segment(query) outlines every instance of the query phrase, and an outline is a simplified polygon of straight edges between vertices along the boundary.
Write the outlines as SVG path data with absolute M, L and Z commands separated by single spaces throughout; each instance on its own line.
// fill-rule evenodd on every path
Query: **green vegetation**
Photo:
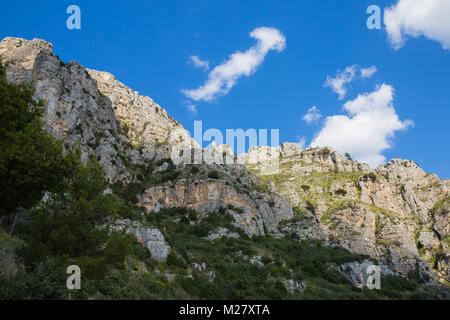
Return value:
M 110 231 L 107 224 L 112 218 L 129 217 L 133 211 L 121 199 L 114 195 L 103 193 L 109 184 L 99 163 L 91 157 L 85 165 L 81 161 L 81 153 L 77 150 L 63 152 L 62 142 L 55 139 L 44 130 L 41 118 L 43 103 L 32 101 L 33 91 L 31 84 L 19 85 L 11 84 L 6 81 L 4 68 L 0 64 L 0 146 L 2 151 L 0 155 L 0 187 L 0 242 L 2 250 L 0 257 L 0 298 L 29 298 L 33 299 L 66 298 L 68 293 L 64 285 L 66 276 L 65 269 L 72 264 L 77 264 L 83 269 L 84 279 L 86 283 L 100 279 L 113 270 L 124 270 L 124 263 L 126 258 L 133 255 L 133 246 L 135 239 L 122 233 Z
M 434 214 L 435 213 L 441 209 L 441 208 L 446 207 L 450 207 L 450 197 L 445 197 L 437 203 L 435 204 L 431 210 Z
M 364 174 L 362 177 L 363 181 L 365 182 L 369 180 L 369 179 L 373 182 L 375 182 L 377 178 L 375 174 L 372 172 L 368 173 L 370 174 Z
M 43 102 L 37 102 L 33 100 L 33 90 L 31 84 L 15 85 L 7 82 L 4 68 L 0 63 L 0 177 L 0 201 L 1 205 L 0 216 L 8 218 L 20 208 L 27 209 L 35 205 L 43 196 L 45 191 L 59 190 L 62 176 L 69 174 L 71 167 L 71 155 L 66 156 L 62 155 L 62 144 L 42 129 L 43 124 L 41 119 Z
M 382 290 L 357 289 L 329 266 L 355 261 L 360 261 L 366 257 L 355 255 L 341 248 L 326 248 L 316 241 L 298 242 L 288 239 L 274 239 L 270 237 L 255 236 L 251 238 L 243 235 L 239 238 L 225 238 L 209 241 L 204 238 L 209 232 L 219 227 L 225 227 L 235 231 L 232 226 L 233 220 L 224 210 L 209 214 L 203 218 L 191 210 L 184 208 L 171 208 L 149 215 L 148 222 L 161 230 L 165 230 L 165 236 L 172 249 L 166 264 L 157 264 L 149 258 L 145 261 L 147 268 L 155 268 L 162 272 L 176 275 L 172 281 L 143 272 L 127 276 L 129 281 L 121 283 L 125 288 L 110 292 L 108 298 L 125 298 L 129 296 L 135 298 L 147 298 L 150 293 L 153 298 L 227 299 L 360 299 L 413 298 L 421 294 L 434 296 L 422 290 L 418 285 L 396 277 L 383 279 Z M 282 283 L 283 279 L 292 279 L 305 284 L 308 288 L 304 291 L 288 292 Z M 255 255 L 262 256 L 263 266 L 252 265 L 248 260 Z M 206 270 L 200 271 L 192 267 L 194 263 L 206 265 Z M 214 275 L 213 281 L 208 275 L 211 270 Z M 137 279 L 145 279 L 142 285 Z M 153 291 L 149 293 L 149 286 Z
M 261 181 L 257 183 L 253 183 L 250 189 L 258 191 L 260 193 L 264 193 L 269 192 L 269 190 L 268 185 L 263 181 Z
M 136 239 L 132 236 L 110 231 L 108 225 L 110 219 L 126 217 L 132 212 L 121 199 L 114 195 L 102 193 L 108 185 L 100 165 L 92 157 L 86 165 L 82 164 L 78 153 L 74 153 L 73 175 L 64 178 L 60 189 L 48 195 L 47 199 L 38 206 L 24 212 L 22 221 L 17 223 L 15 237 L 2 233 L 0 240 L 18 244 L 10 255 L 16 261 L 13 265 L 16 270 L 9 276 L 0 272 L 0 283 L 5 283 L 6 291 L 0 290 L 0 298 L 29 298 L 34 299 L 67 298 L 68 291 L 64 288 L 65 270 L 69 265 L 76 264 L 83 270 L 83 282 L 87 283 L 99 281 L 114 270 L 124 270 L 126 257 L 133 255 Z
M 335 193 L 337 195 L 345 196 L 347 193 L 347 191 L 341 188 L 340 188 L 336 190 Z
M 208 173 L 208 178 L 215 179 L 219 179 L 220 175 L 218 171 L 215 170 Z
M 301 189 L 305 192 L 308 192 L 310 190 L 310 186 L 308 185 L 301 185 Z

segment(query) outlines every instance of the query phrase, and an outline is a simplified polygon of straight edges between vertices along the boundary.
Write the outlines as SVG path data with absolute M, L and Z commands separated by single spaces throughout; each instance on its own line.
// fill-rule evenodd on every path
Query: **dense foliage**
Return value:
M 134 238 L 118 232 L 112 232 L 108 226 L 108 222 L 115 218 L 129 217 L 134 213 L 119 197 L 103 192 L 110 186 L 101 166 L 95 159 L 91 158 L 86 164 L 82 163 L 79 151 L 63 150 L 62 143 L 54 138 L 44 130 L 41 118 L 42 112 L 42 102 L 38 103 L 33 100 L 33 90 L 31 85 L 17 85 L 6 82 L 5 68 L 0 64 L 0 212 L 0 298 L 65 298 L 69 295 L 65 288 L 66 268 L 72 264 L 79 265 L 83 271 L 83 279 L 88 281 L 103 278 L 111 269 L 118 270 L 123 269 L 125 258 L 133 253 Z M 2 231 L 1 226 L 9 233 Z
M 37 102 L 33 100 L 33 89 L 31 84 L 12 84 L 7 82 L 5 68 L 0 63 L 0 178 L 0 215 L 7 216 L 14 212 L 19 208 L 29 208 L 36 204 L 42 197 L 45 191 L 57 190 L 61 181 L 61 177 L 71 173 L 70 159 L 64 156 L 62 152 L 62 144 L 46 132 L 43 128 L 43 124 L 41 118 L 43 101 Z

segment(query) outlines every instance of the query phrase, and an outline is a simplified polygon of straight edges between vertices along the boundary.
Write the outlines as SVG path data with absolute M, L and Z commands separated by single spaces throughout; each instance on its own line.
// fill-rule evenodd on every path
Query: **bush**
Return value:
M 341 188 L 340 188 L 336 190 L 335 193 L 337 195 L 345 196 L 347 193 L 347 191 Z
M 0 63 L 0 180 L 0 216 L 9 216 L 15 213 L 19 207 L 24 208 L 31 208 L 43 197 L 45 192 L 58 190 L 65 177 L 70 176 L 72 170 L 71 155 L 64 156 L 62 144 L 43 129 L 43 123 L 41 119 L 43 112 L 43 101 L 38 102 L 33 100 L 34 89 L 31 84 L 17 84 L 9 83 L 6 79 L 6 73 L 2 64 Z
M 301 189 L 305 192 L 308 192 L 310 190 L 310 186 L 308 185 L 301 185 Z
M 194 165 L 192 165 L 191 168 L 191 170 L 190 170 L 192 174 L 195 174 L 199 172 L 200 170 L 198 166 Z
M 173 250 L 171 251 L 170 251 L 167 257 L 167 265 L 174 267 L 177 267 L 185 269 L 187 266 L 187 265 L 183 258 L 179 257 Z
M 219 179 L 219 172 L 215 170 L 208 173 L 208 178 L 215 179 Z

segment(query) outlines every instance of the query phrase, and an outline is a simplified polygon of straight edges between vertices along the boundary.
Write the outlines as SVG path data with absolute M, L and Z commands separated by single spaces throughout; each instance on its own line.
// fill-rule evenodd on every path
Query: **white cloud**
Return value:
M 356 160 L 368 163 L 371 167 L 375 167 L 385 161 L 385 157 L 381 154 L 385 150 L 391 148 L 391 141 L 396 131 L 405 129 L 414 124 L 411 120 L 401 121 L 396 113 L 393 103 L 394 89 L 391 85 L 382 84 L 374 92 L 362 94 L 355 99 L 344 104 L 343 108 L 349 115 L 335 115 L 326 118 L 324 126 L 311 143 L 311 147 L 320 147 L 330 146 L 343 154 L 347 152 L 351 154 Z
M 196 105 L 192 104 L 190 101 L 186 101 L 181 104 L 184 105 L 189 112 L 193 114 L 197 114 L 197 110 Z
M 363 78 L 369 78 L 373 76 L 378 70 L 376 66 L 372 66 L 367 68 L 361 68 L 360 70 L 362 79 Z
M 306 138 L 302 136 L 297 135 L 297 144 L 303 149 L 305 149 L 306 143 Z
M 196 89 L 190 90 L 181 90 L 187 97 L 195 101 L 211 101 L 228 93 L 240 77 L 245 76 L 249 76 L 257 70 L 258 66 L 262 64 L 267 53 L 271 50 L 275 50 L 279 52 L 285 49 L 286 39 L 278 29 L 265 27 L 259 27 L 250 32 L 250 36 L 258 41 L 256 45 L 244 52 L 236 52 L 230 55 L 230 57 L 220 65 L 216 66 L 208 75 L 208 80 L 201 86 Z
M 354 79 L 356 72 L 356 65 L 352 65 L 354 66 L 345 67 L 347 68 L 342 72 L 338 71 L 335 77 L 333 78 L 329 76 L 328 75 L 324 85 L 329 87 L 331 88 L 333 92 L 337 93 L 339 95 L 339 99 L 342 99 L 346 96 L 347 88 L 344 86 L 349 83 Z
M 205 60 L 201 60 L 199 57 L 194 55 L 195 56 L 190 56 L 189 61 L 189 62 L 195 66 L 195 67 L 200 68 L 206 71 L 209 70 L 209 61 Z
M 345 68 L 345 70 L 343 71 L 338 70 L 335 77 L 328 76 L 324 84 L 327 87 L 331 87 L 332 91 L 338 94 L 340 101 L 344 98 L 347 92 L 347 88 L 346 85 L 350 83 L 354 80 L 358 78 L 370 78 L 377 70 L 376 66 L 372 66 L 368 68 L 361 68 L 357 65 L 353 65 Z
M 385 9 L 384 16 L 384 21 L 390 42 L 395 49 L 398 49 L 404 45 L 407 36 L 417 37 L 424 36 L 432 40 L 439 41 L 444 49 L 450 49 L 450 0 L 398 0 L 397 4 Z
M 319 109 L 315 106 L 312 106 L 308 111 L 302 118 L 304 120 L 309 124 L 317 121 L 321 118 L 321 114 Z

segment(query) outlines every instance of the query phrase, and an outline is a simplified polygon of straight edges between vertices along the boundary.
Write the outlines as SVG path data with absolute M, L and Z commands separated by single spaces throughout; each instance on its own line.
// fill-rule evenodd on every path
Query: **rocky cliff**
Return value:
M 168 157 L 170 153 L 170 146 L 186 143 L 193 143 L 188 132 L 163 109 L 149 98 L 141 95 L 122 84 L 109 73 L 86 69 L 75 61 L 65 63 L 52 53 L 53 47 L 50 43 L 38 39 L 28 40 L 7 37 L 0 42 L 0 55 L 7 66 L 7 80 L 18 83 L 33 81 L 36 89 L 35 99 L 43 99 L 46 103 L 44 118 L 47 129 L 57 137 L 63 139 L 70 146 L 77 144 L 81 148 L 84 157 L 92 153 L 104 165 L 107 176 L 113 181 L 127 179 L 126 169 L 129 164 Z
M 205 216 L 220 209 L 233 217 L 233 228 L 249 236 L 268 235 L 278 238 L 289 236 L 298 240 L 317 239 L 324 241 L 328 246 L 340 246 L 358 254 L 363 254 L 380 261 L 401 274 L 411 277 L 418 277 L 424 281 L 449 281 L 448 261 L 449 257 L 449 181 L 424 172 L 413 161 L 394 159 L 372 171 L 367 165 L 344 158 L 330 148 L 302 149 L 296 144 L 286 143 L 274 149 L 263 147 L 251 149 L 248 154 L 238 156 L 246 165 L 190 165 L 182 162 L 174 163 L 169 159 L 173 151 L 199 148 L 183 127 L 150 98 L 141 95 L 122 84 L 110 73 L 86 69 L 75 61 L 65 63 L 52 53 L 53 46 L 46 41 L 35 39 L 30 41 L 16 38 L 6 38 L 0 42 L 0 55 L 7 64 L 7 79 L 19 83 L 33 81 L 36 89 L 35 98 L 45 100 L 44 122 L 48 131 L 65 141 L 67 147 L 79 146 L 85 158 L 93 154 L 101 163 L 116 192 L 125 191 L 132 194 L 136 204 L 149 215 L 169 207 L 187 207 Z M 164 250 L 151 254 L 163 261 L 170 250 L 158 229 L 139 228 L 132 231 L 149 250 Z M 239 236 L 235 231 L 222 227 L 209 231 L 209 240 L 224 236 Z M 226 147 L 213 145 L 208 151 L 220 156 L 231 153 Z M 273 166 L 272 159 L 278 159 L 279 168 L 267 176 L 267 169 Z
M 280 167 L 277 174 L 261 176 L 265 181 L 274 183 L 278 193 L 290 199 L 296 213 L 295 218 L 282 226 L 280 231 L 294 233 L 301 239 L 316 238 L 334 243 L 356 253 L 366 254 L 389 265 L 393 269 L 409 276 L 417 275 L 426 281 L 437 279 L 431 268 L 443 282 L 449 281 L 448 260 L 450 255 L 449 246 L 450 221 L 449 216 L 449 180 L 441 180 L 434 174 L 427 174 L 412 161 L 408 160 L 394 159 L 372 170 L 366 165 L 344 158 L 338 153 L 330 148 L 316 148 L 295 152 L 284 156 L 280 154 Z M 264 162 L 251 166 L 256 175 L 264 165 Z

